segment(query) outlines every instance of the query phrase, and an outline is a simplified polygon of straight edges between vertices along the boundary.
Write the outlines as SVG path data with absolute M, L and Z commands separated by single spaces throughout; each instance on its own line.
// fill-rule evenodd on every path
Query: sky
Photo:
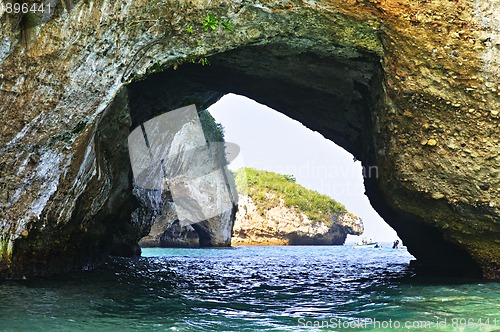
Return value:
M 225 130 L 225 141 L 239 145 L 241 154 L 229 165 L 229 169 L 237 169 L 241 167 L 251 167 L 283 174 L 291 174 L 295 176 L 298 183 L 305 187 L 327 195 L 344 204 L 348 210 L 362 218 L 365 231 L 361 237 L 348 235 L 346 242 L 356 242 L 365 237 L 381 242 L 391 242 L 398 238 L 396 232 L 375 212 L 364 193 L 361 162 L 354 160 L 352 155 L 317 132 L 311 130 L 294 120 L 266 106 L 245 97 L 232 94 L 227 94 L 220 101 L 210 107 L 209 111 L 218 123 L 222 124 Z

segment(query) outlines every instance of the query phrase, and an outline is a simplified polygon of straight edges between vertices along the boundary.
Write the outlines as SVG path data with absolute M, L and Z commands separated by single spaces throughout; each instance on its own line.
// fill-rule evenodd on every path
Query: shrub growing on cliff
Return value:
M 202 127 L 205 137 L 208 142 L 224 142 L 224 127 L 220 123 L 216 123 L 215 119 L 212 116 L 207 110 L 203 110 L 199 112 L 199 116 Z
M 200 22 L 202 26 L 204 31 L 215 31 L 217 27 L 220 23 L 220 21 L 218 18 L 211 14 L 207 14 L 204 19 Z
M 344 205 L 327 196 L 305 188 L 295 182 L 295 177 L 288 175 L 284 175 L 266 171 L 262 171 L 251 168 L 242 168 L 234 173 L 236 185 L 239 193 L 247 193 L 258 206 L 261 213 L 268 209 L 278 205 L 281 198 L 284 202 L 285 206 L 299 209 L 302 212 L 313 221 L 322 221 L 328 223 L 333 215 L 338 215 L 346 212 Z

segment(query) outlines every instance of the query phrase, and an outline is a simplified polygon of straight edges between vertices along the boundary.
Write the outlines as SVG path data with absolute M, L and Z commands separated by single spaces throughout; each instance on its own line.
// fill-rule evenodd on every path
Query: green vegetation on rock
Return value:
M 345 206 L 326 195 L 321 194 L 315 191 L 307 189 L 295 182 L 295 177 L 288 175 L 284 175 L 252 168 L 243 168 L 234 172 L 237 189 L 240 194 L 248 194 L 259 207 L 259 211 L 262 215 L 266 210 L 278 205 L 281 198 L 284 202 L 285 206 L 297 209 L 302 212 L 311 220 L 317 222 L 322 221 L 326 224 L 332 221 L 332 216 L 339 215 L 347 212 Z
M 206 139 L 209 142 L 224 142 L 224 128 L 220 123 L 216 123 L 215 119 L 212 116 L 207 110 L 203 110 L 198 113 L 203 131 Z

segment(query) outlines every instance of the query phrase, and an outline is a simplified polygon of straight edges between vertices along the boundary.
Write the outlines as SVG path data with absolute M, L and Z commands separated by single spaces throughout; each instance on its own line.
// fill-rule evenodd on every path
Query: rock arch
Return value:
M 126 167 L 125 138 L 131 126 L 149 116 L 149 110 L 163 107 L 170 109 L 194 103 L 205 108 L 229 91 L 242 94 L 281 111 L 343 147 L 368 166 L 377 165 L 380 177 L 365 179 L 366 191 L 375 209 L 395 229 L 421 264 L 456 274 L 472 273 L 498 278 L 499 219 L 498 168 L 498 112 L 499 100 L 492 88 L 495 67 L 484 61 L 482 50 L 463 38 L 448 41 L 450 46 L 462 51 L 448 54 L 442 46 L 430 47 L 441 29 L 456 30 L 462 22 L 473 22 L 476 8 L 459 0 L 460 13 L 443 5 L 442 11 L 455 18 L 436 27 L 433 17 L 425 16 L 425 20 L 403 19 L 403 13 L 416 10 L 411 3 L 272 1 L 253 2 L 211 1 L 170 1 L 155 9 L 147 0 L 113 4 L 99 1 L 95 3 L 77 2 L 73 8 L 61 7 L 48 22 L 36 29 L 23 44 L 14 19 L 2 15 L 0 59 L 2 74 L 0 97 L 3 124 L 0 153 L 1 165 L 0 275 L 17 277 L 87 267 L 99 262 L 113 244 L 135 243 L 148 225 L 130 221 L 131 203 L 130 171 Z M 197 24 L 209 13 L 233 22 L 235 31 L 206 32 Z M 474 42 L 490 47 L 480 35 L 468 30 Z M 206 56 L 212 65 L 189 64 L 191 57 L 196 63 Z M 470 81 L 480 79 L 485 83 L 485 89 Z M 436 4 L 423 4 L 429 11 Z M 476 120 L 478 128 L 468 125 Z

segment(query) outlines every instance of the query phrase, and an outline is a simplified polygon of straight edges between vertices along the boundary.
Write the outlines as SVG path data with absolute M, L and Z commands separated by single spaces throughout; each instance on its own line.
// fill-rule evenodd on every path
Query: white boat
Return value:
M 352 246 L 353 249 L 369 249 L 380 248 L 378 242 L 370 242 L 368 243 L 357 243 Z

